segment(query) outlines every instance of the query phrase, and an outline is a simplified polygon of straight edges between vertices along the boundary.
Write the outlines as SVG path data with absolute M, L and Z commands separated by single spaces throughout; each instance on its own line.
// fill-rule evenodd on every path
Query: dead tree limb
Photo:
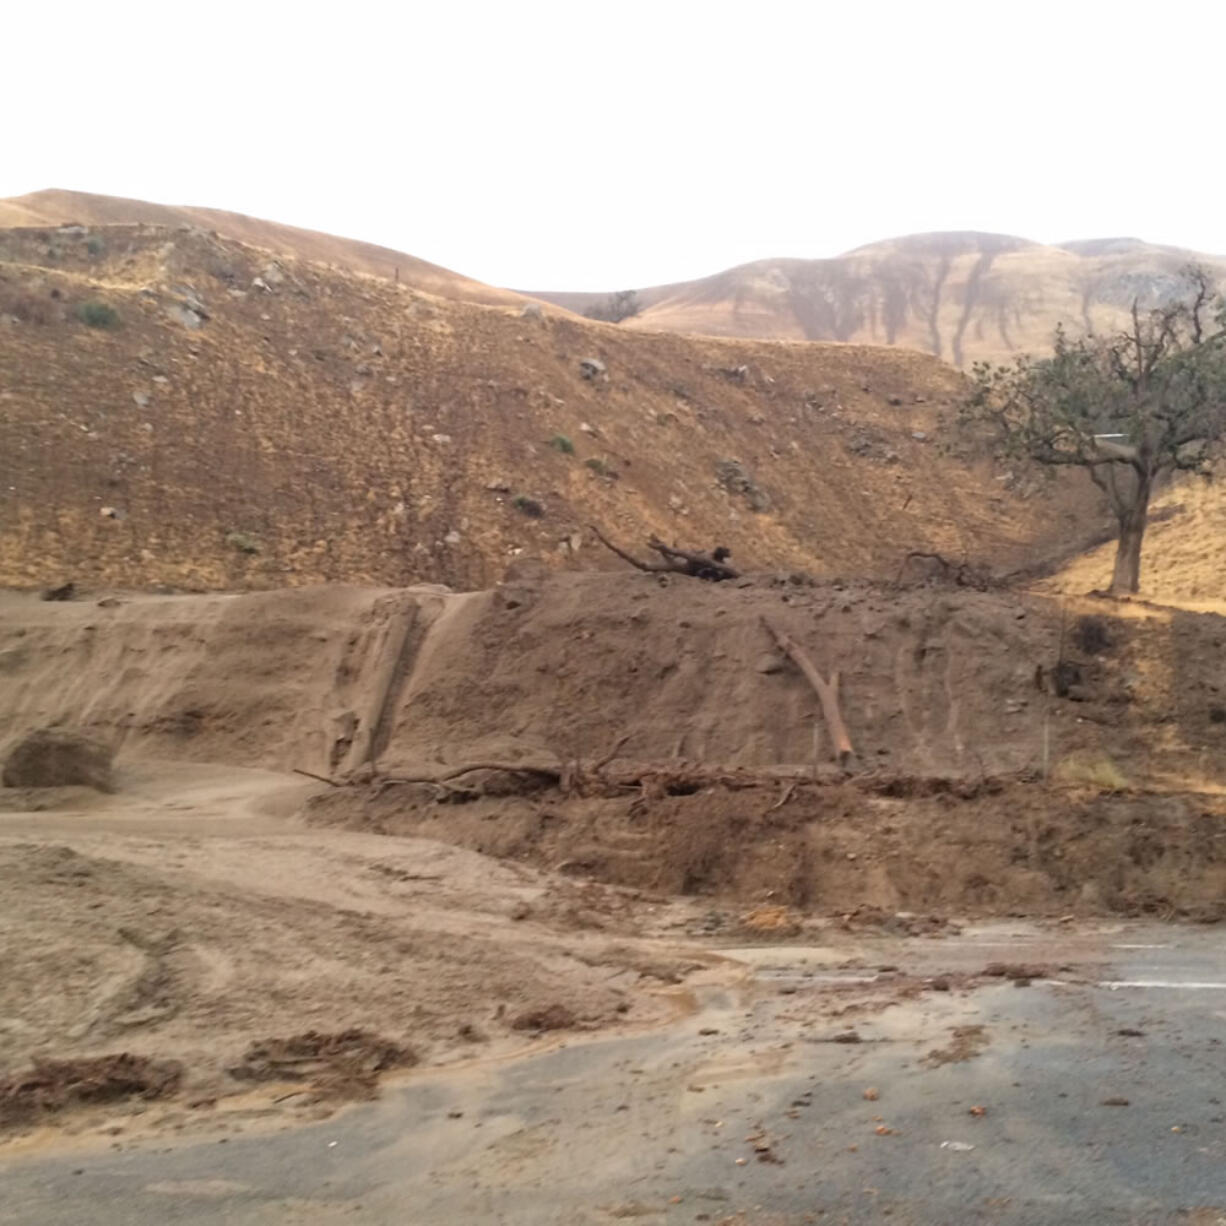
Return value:
M 497 762 L 480 762 L 452 769 L 443 773 L 399 776 L 393 775 L 383 776 L 378 780 L 377 787 L 380 792 L 388 786 L 402 784 L 418 784 L 445 785 L 448 781 L 476 771 L 494 771 L 532 775 L 557 782 L 561 780 L 564 768 L 560 766 Z
M 594 763 L 591 768 L 594 773 L 599 774 L 614 758 L 620 750 L 630 738 L 630 734 L 622 734 L 615 742 L 605 755 Z
M 650 573 L 659 573 L 672 570 L 672 567 L 645 563 L 619 548 L 606 538 L 595 526 L 591 524 L 591 530 L 598 540 L 610 550 L 625 561 L 640 570 Z
M 765 815 L 783 807 L 790 801 L 796 790 L 799 780 L 793 779 L 785 784 L 781 791 L 779 799 L 765 810 Z
M 654 535 L 648 539 L 648 547 L 662 556 L 663 561 L 659 563 L 644 562 L 618 547 L 605 537 L 595 526 L 591 524 L 591 530 L 597 539 L 612 552 L 639 570 L 649 573 L 676 573 L 715 582 L 741 577 L 740 573 L 723 561 L 719 555 L 728 551 L 718 550 L 711 554 L 682 550 L 666 544 Z
M 292 772 L 329 785 L 333 787 L 342 787 L 346 784 L 324 776 L 299 768 L 292 768 Z
M 653 535 L 648 542 L 650 548 L 660 554 L 670 564 L 672 569 L 699 577 L 708 578 L 716 580 L 740 578 L 739 572 L 724 562 L 711 555 L 686 551 L 668 545 Z
M 831 738 L 834 760 L 841 766 L 845 767 L 854 755 L 854 750 L 839 708 L 839 672 L 833 671 L 829 683 L 822 677 L 812 660 L 799 644 L 763 617 L 762 622 L 779 647 L 797 666 L 809 682 L 819 699 L 826 725 Z

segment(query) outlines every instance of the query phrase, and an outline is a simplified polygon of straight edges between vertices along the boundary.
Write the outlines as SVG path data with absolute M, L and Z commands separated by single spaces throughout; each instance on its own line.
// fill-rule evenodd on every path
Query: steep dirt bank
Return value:
M 1218 615 L 1147 610 L 1090 601 L 1065 607 L 1044 597 L 933 586 L 899 589 L 868 584 L 799 584 L 765 575 L 722 585 L 630 573 L 567 575 L 459 596 L 432 588 L 390 590 L 326 587 L 242 596 L 140 597 L 55 604 L 9 594 L 0 604 L 0 737 L 8 739 L 41 724 L 70 722 L 116 741 L 126 753 L 344 774 L 376 756 L 385 769 L 455 766 L 478 760 L 594 760 L 618 743 L 619 759 L 764 769 L 809 767 L 829 756 L 814 697 L 795 669 L 778 655 L 762 617 L 795 635 L 824 670 L 840 672 L 844 712 L 862 771 L 972 779 L 1020 772 L 1097 773 L 1123 786 L 1182 779 L 1221 782 L 1226 670 L 1219 648 L 1226 626 Z M 1036 668 L 1053 669 L 1062 653 L 1072 672 L 1068 698 L 1036 688 Z
M 435 786 L 329 792 L 315 803 L 314 820 L 436 838 L 634 886 L 846 909 L 860 905 L 982 909 L 1179 908 L 1200 913 L 1221 895 L 1223 755 L 1226 721 L 1221 617 L 1101 606 L 1062 607 L 1042 598 L 932 586 L 895 590 L 864 584 L 800 585 L 767 577 L 723 585 L 635 575 L 571 575 L 458 597 L 432 589 L 319 588 L 239 597 L 136 598 L 110 607 L 6 597 L 0 629 L 0 739 L 46 723 L 74 723 L 121 746 L 123 758 L 164 757 L 346 774 L 377 762 L 383 772 L 433 775 L 475 762 L 590 764 L 612 752 L 610 774 L 644 781 L 628 788 L 612 780 L 577 789 L 499 771 Z M 795 635 L 825 671 L 840 671 L 843 709 L 858 758 L 851 782 L 830 778 L 829 751 L 812 690 L 775 649 L 762 617 Z M 1064 655 L 1063 697 L 1036 685 L 1037 668 L 1049 675 Z M 791 784 L 819 764 L 823 782 Z
M 454 302 L 310 263 L 271 260 L 269 253 L 199 231 L 122 227 L 81 232 L 0 230 L 0 582 L 25 588 L 67 581 L 198 590 L 271 588 L 325 581 L 397 584 L 436 580 L 464 590 L 492 586 L 513 567 L 585 568 L 619 566 L 585 534 L 590 523 L 635 546 L 652 533 L 702 546 L 728 545 L 741 569 L 802 568 L 826 574 L 893 574 L 907 549 L 924 547 L 1010 569 L 1072 548 L 1095 533 L 1098 497 L 1090 485 L 1073 479 L 1048 488 L 946 455 L 935 439 L 938 416 L 961 391 L 961 376 L 932 357 L 860 346 L 725 341 L 630 331 L 577 319 Z

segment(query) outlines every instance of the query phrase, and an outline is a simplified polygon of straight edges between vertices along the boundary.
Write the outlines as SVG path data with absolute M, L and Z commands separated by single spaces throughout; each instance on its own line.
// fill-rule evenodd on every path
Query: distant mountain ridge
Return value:
M 824 340 L 897 346 L 925 351 L 963 368 L 980 359 L 1003 361 L 1020 352 L 1043 352 L 1059 323 L 1076 331 L 1105 331 L 1121 325 L 1134 298 L 1155 305 L 1179 290 L 1181 268 L 1194 261 L 1208 266 L 1226 285 L 1226 259 L 1127 238 L 1076 240 L 1053 247 L 1015 236 L 980 232 L 937 232 L 897 237 L 870 244 L 829 260 L 771 259 L 745 264 L 698 280 L 638 289 L 641 312 L 620 326 L 711 335 L 796 340 Z M 531 291 L 533 296 L 582 314 L 608 295 Z
M 1076 331 L 1106 331 L 1122 325 L 1133 300 L 1157 304 L 1178 288 L 1180 269 L 1191 261 L 1207 265 L 1226 287 L 1226 256 L 1202 254 L 1126 236 L 1083 239 L 1048 246 L 1019 236 L 976 231 L 942 231 L 890 237 L 829 259 L 778 258 L 751 262 L 700 279 L 637 289 L 641 312 L 620 324 L 623 328 L 754 339 L 838 341 L 899 347 L 929 353 L 965 369 L 978 359 L 1005 361 L 1020 352 L 1045 352 L 1058 323 Z M 482 305 L 521 307 L 532 298 L 582 315 L 610 298 L 608 293 L 517 291 L 495 287 L 392 249 L 215 209 L 165 205 L 80 192 L 51 189 L 0 201 L 0 227 L 143 224 L 195 227 L 254 246 L 354 272 L 386 278 L 437 296 Z

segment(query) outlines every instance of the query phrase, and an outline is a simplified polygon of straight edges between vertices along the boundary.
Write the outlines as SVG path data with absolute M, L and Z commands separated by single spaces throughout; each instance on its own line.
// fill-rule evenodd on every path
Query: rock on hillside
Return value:
M 639 290 L 643 311 L 621 326 L 729 336 L 840 341 L 900 346 L 927 352 L 963 367 L 982 359 L 1005 361 L 1018 351 L 1046 351 L 1058 322 L 1078 331 L 1118 326 L 1135 296 L 1146 302 L 1161 300 L 1176 284 L 1178 270 L 1192 259 L 1211 265 L 1226 282 L 1226 260 L 1127 239 L 1107 239 L 1048 246 L 1001 234 L 939 233 L 908 236 L 863 247 L 836 258 L 824 260 L 777 259 L 754 262 L 700 280 Z M 580 313 L 607 295 L 546 293 L 535 296 Z
M 908 549 L 928 549 L 1009 569 L 1072 548 L 1099 530 L 1087 484 L 1075 480 L 1038 491 L 1010 474 L 952 459 L 935 440 L 940 414 L 960 392 L 961 376 L 933 358 L 899 349 L 730 341 L 628 331 L 612 325 L 444 300 L 393 283 L 285 258 L 198 230 L 106 226 L 0 230 L 0 583 L 29 587 L 75 581 L 140 587 L 247 588 L 342 580 L 394 585 L 423 579 L 468 588 L 488 586 L 524 566 L 622 566 L 589 542 L 591 523 L 628 545 L 651 534 L 704 546 L 727 544 L 740 567 L 893 575 Z

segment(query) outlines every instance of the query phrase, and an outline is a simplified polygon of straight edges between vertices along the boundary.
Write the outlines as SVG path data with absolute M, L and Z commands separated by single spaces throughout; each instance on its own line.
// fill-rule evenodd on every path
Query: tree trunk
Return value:
M 1137 593 L 1139 589 L 1141 550 L 1146 528 L 1152 478 L 1138 478 L 1135 500 L 1119 518 L 1120 532 L 1110 592 L 1114 595 L 1129 595 Z

